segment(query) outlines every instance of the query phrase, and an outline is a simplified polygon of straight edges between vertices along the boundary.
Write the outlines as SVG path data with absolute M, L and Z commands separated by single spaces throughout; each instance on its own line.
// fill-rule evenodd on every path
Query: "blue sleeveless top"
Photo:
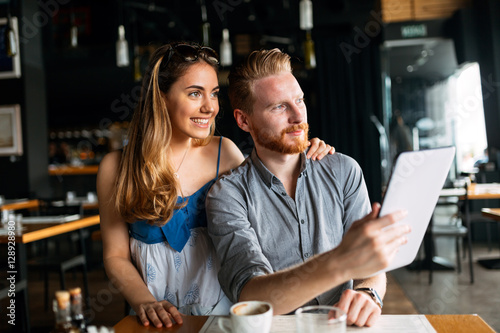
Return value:
M 137 221 L 129 225 L 129 233 L 131 237 L 148 244 L 153 244 L 167 241 L 170 246 L 180 253 L 188 241 L 190 236 L 190 229 L 207 226 L 207 220 L 205 206 L 205 201 L 208 191 L 217 178 L 219 173 L 219 169 L 221 146 L 223 137 L 221 136 L 219 144 L 217 167 L 215 178 L 208 182 L 197 191 L 191 195 L 185 198 L 181 197 L 176 198 L 179 205 L 187 200 L 187 205 L 180 209 L 174 210 L 173 216 L 164 226 L 160 227 L 148 224 L 146 220 Z

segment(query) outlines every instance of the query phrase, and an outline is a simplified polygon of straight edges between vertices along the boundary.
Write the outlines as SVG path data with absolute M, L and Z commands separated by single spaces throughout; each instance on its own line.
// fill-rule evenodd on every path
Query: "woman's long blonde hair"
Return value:
M 188 61 L 174 50 L 177 43 L 165 45 L 157 49 L 152 56 L 142 82 L 141 96 L 131 121 L 128 136 L 128 143 L 124 148 L 118 171 L 114 201 L 115 207 L 124 220 L 130 224 L 138 220 L 146 220 L 151 224 L 162 226 L 172 217 L 174 210 L 184 205 L 177 205 L 179 186 L 169 157 L 170 153 L 170 143 L 172 135 L 172 126 L 164 98 L 171 87 L 193 64 L 204 61 L 213 67 L 217 72 L 217 65 L 207 59 L 203 52 L 199 52 L 197 59 Z M 215 128 L 213 123 L 209 136 L 202 140 L 193 140 L 195 145 L 207 145 L 212 138 Z

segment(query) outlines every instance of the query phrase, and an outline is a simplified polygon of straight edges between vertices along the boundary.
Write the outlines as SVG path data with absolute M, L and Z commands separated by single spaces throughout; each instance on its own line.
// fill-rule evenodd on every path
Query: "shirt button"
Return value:
M 305 222 L 303 218 L 301 221 L 301 224 L 304 224 Z
M 309 258 L 310 254 L 308 253 L 306 253 L 304 254 L 305 258 Z
M 284 192 L 280 193 L 284 196 L 286 196 L 286 192 Z

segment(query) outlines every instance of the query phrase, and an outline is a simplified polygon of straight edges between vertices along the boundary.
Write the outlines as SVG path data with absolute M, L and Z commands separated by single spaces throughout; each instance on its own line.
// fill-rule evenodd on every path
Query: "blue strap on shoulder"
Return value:
M 218 178 L 219 172 L 220 159 L 221 151 L 221 146 L 223 138 L 223 136 L 220 137 L 220 138 L 218 154 L 217 167 L 216 175 L 215 177 L 215 181 Z
M 219 173 L 222 137 L 220 138 L 217 165 L 217 170 L 215 178 L 207 183 L 195 193 L 188 197 L 188 204 L 183 208 L 175 210 L 173 215 L 169 222 L 161 227 L 151 226 L 145 221 L 139 221 L 129 226 L 130 234 L 132 237 L 149 244 L 155 244 L 167 240 L 171 247 L 180 253 L 187 243 L 191 234 L 189 229 L 201 226 L 206 226 L 206 214 L 204 204 L 206 194 L 218 177 Z M 177 204 L 181 204 L 186 198 L 178 197 Z

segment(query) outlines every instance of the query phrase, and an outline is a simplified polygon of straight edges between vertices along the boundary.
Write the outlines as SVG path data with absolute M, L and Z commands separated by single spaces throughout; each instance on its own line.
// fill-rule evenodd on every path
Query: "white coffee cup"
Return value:
M 257 332 L 262 333 L 269 333 L 271 328 L 273 315 L 273 309 L 271 304 L 267 302 L 257 301 L 247 301 L 245 302 L 240 302 L 233 305 L 230 309 L 230 318 L 225 318 L 221 317 L 218 322 L 219 326 L 224 332 L 232 333 L 253 333 Z

